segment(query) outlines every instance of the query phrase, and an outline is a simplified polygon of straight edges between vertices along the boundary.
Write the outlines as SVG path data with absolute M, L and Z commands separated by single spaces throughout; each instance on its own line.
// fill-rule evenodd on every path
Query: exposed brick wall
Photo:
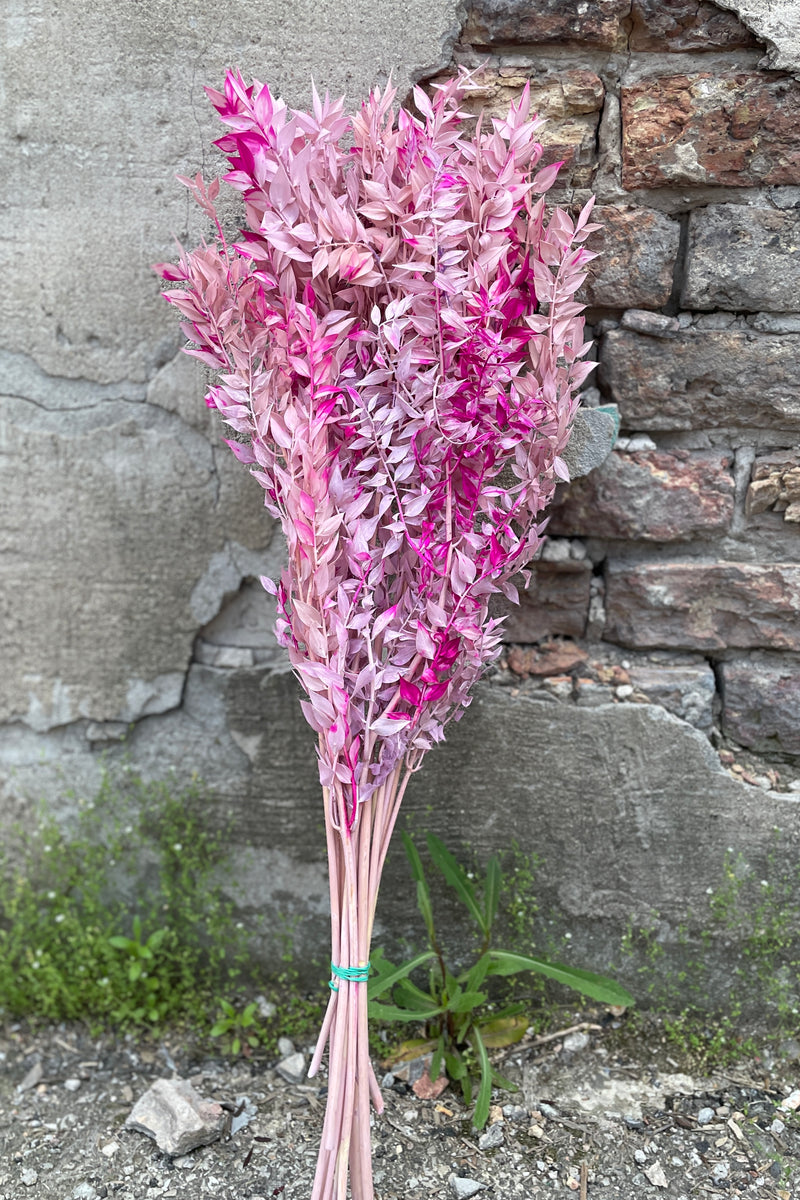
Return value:
M 596 192 L 602 229 L 592 247 L 602 252 L 583 291 L 600 367 L 586 389 L 587 403 L 617 403 L 623 424 L 617 447 L 604 466 L 560 491 L 551 519 L 550 538 L 519 612 L 508 623 L 510 673 L 575 704 L 658 702 L 711 737 L 727 766 L 744 752 L 757 764 L 753 780 L 777 764 L 784 787 L 800 775 L 800 177 L 800 83 L 788 73 L 767 69 L 763 46 L 735 14 L 704 0 L 473 0 L 455 61 L 481 69 L 475 104 L 499 113 L 530 79 L 534 108 L 549 119 L 543 138 L 546 160 L 566 159 L 554 201 L 575 209 Z

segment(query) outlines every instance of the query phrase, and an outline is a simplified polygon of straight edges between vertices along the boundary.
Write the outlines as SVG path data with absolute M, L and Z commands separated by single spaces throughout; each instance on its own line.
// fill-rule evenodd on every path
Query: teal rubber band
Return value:
M 364 983 L 368 982 L 371 965 L 368 961 L 364 967 L 340 967 L 331 962 L 331 969 L 332 975 L 349 982 L 358 983 Z M 332 978 L 329 982 L 329 988 L 333 991 L 338 992 L 338 988 Z

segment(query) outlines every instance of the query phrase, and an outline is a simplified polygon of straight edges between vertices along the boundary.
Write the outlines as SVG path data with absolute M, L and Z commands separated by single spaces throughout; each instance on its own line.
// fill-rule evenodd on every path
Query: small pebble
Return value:
M 697 1114 L 697 1121 L 699 1125 L 706 1125 L 713 1121 L 715 1116 L 714 1110 L 709 1107 L 702 1107 Z
M 770 1132 L 779 1135 L 785 1131 L 785 1123 L 778 1118 L 775 1118 L 770 1125 Z
M 449 1178 L 448 1182 L 453 1193 L 457 1198 L 457 1200 L 466 1200 L 475 1195 L 484 1188 L 484 1185 L 473 1179 L 466 1177 L 460 1177 L 453 1174 Z
M 293 1042 L 287 1037 L 280 1037 L 278 1040 L 278 1052 L 282 1058 L 288 1058 L 295 1054 L 295 1047 Z
M 545 1102 L 538 1103 L 538 1109 L 543 1116 L 552 1119 L 557 1118 L 559 1115 L 558 1109 L 551 1105 Z
M 634 1159 L 638 1164 L 642 1165 L 646 1162 L 647 1158 L 646 1153 L 640 1148 L 636 1148 L 634 1152 Z
M 102 1154 L 108 1158 L 113 1157 L 119 1149 L 119 1145 L 116 1141 L 112 1141 L 101 1148 Z
M 712 1176 L 717 1182 L 727 1179 L 729 1174 L 729 1164 L 726 1160 L 721 1162 L 715 1163 L 712 1169 Z
M 392 1072 L 388 1072 L 381 1078 L 381 1087 L 385 1089 L 389 1089 L 395 1084 L 395 1076 Z
M 511 1121 L 524 1121 L 528 1119 L 528 1109 L 520 1105 L 509 1104 L 503 1106 L 502 1111 L 505 1118 Z
M 590 1042 L 589 1034 L 584 1031 L 577 1031 L 567 1035 L 563 1041 L 563 1049 L 568 1053 L 575 1053 L 587 1047 Z M 617 689 L 618 692 L 622 689 Z
M 72 1200 L 97 1200 L 97 1192 L 93 1185 L 87 1182 L 83 1182 L 74 1188 L 72 1194 Z
M 302 1053 L 296 1052 L 287 1057 L 283 1058 L 278 1064 L 276 1068 L 278 1074 L 287 1082 L 293 1084 L 301 1084 L 305 1078 L 306 1073 L 305 1058 Z
M 81 1080 L 74 1078 L 69 1078 L 64 1081 L 64 1087 L 67 1091 L 75 1092 L 81 1087 Z
M 21 1171 L 20 1178 L 24 1186 L 31 1187 L 35 1185 L 38 1181 L 38 1174 L 36 1170 L 31 1168 L 26 1168 Z
M 479 1149 L 483 1151 L 500 1147 L 504 1142 L 504 1135 L 501 1123 L 496 1123 L 480 1136 L 478 1144 Z

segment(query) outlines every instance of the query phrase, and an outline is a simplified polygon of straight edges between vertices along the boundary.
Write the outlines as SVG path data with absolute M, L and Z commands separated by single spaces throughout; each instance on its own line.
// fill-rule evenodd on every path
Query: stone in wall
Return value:
M 773 454 L 756 457 L 752 471 L 752 481 L 748 486 L 745 509 L 747 517 L 751 517 L 771 509 L 783 514 L 784 520 L 790 523 L 800 523 L 800 453 L 796 451 L 780 451 Z
M 607 620 L 603 636 L 606 640 L 634 648 L 673 648 L 699 650 L 720 650 L 726 648 L 766 648 L 800 650 L 800 566 L 793 564 L 756 564 L 733 562 L 613 563 L 608 568 L 605 599 Z
M 583 478 L 576 480 L 557 497 L 549 527 L 551 533 L 559 535 L 669 542 L 725 533 L 729 530 L 734 510 L 734 485 L 731 469 L 733 459 L 730 453 L 677 451 L 670 453 L 654 450 L 631 453 L 613 452 L 602 466 Z
M 23 720 L 40 731 L 85 718 L 96 722 L 129 721 L 179 705 L 197 627 L 217 610 L 227 587 L 238 588 L 242 572 L 229 558 L 229 547 L 235 536 L 258 557 L 271 538 L 273 522 L 264 511 L 259 488 L 228 452 L 218 467 L 212 448 L 201 435 L 157 406 L 110 400 L 70 410 L 52 409 L 22 400 L 0 400 L 4 453 L 0 458 L 0 492 L 4 497 L 4 522 L 0 560 L 0 624 L 3 630 L 3 669 L 0 673 L 0 720 Z
M 686 664 L 664 663 L 634 664 L 629 670 L 630 682 L 637 693 L 698 728 L 707 731 L 711 730 L 713 719 L 713 704 L 716 693 L 716 683 L 713 671 L 707 663 Z
M 595 208 L 592 219 L 603 227 L 591 236 L 587 246 L 601 256 L 590 263 L 587 280 L 578 297 L 591 306 L 626 309 L 631 308 L 660 308 L 668 302 L 672 289 L 674 268 L 679 248 L 680 230 L 677 222 L 653 210 L 626 206 L 602 205 Z
M 589 609 L 592 572 L 591 564 L 585 560 L 556 563 L 540 562 L 532 564 L 532 576 L 529 588 L 520 592 L 520 605 L 512 607 L 503 632 L 503 641 L 526 643 L 538 642 L 555 635 L 570 637 L 582 637 L 585 632 Z
M 703 330 L 693 328 L 677 331 L 669 340 L 648 336 L 624 329 L 611 331 L 604 338 L 600 356 L 600 377 L 621 410 L 623 427 L 639 430 L 685 430 L 734 425 L 750 428 L 800 430 L 800 379 L 796 370 L 800 348 L 800 334 L 770 335 L 740 330 Z
M 738 743 L 759 752 L 770 753 L 800 754 L 800 662 L 795 658 L 783 657 L 764 661 L 742 660 L 722 663 L 724 686 L 723 731 Z
M 703 73 L 649 77 L 622 88 L 622 182 L 625 189 L 714 184 L 736 187 L 800 184 L 800 144 L 796 136 L 800 115 L 800 82 L 753 73 Z
M 530 84 L 531 112 L 546 118 L 546 123 L 537 134 L 544 149 L 541 165 L 562 160 L 565 165 L 559 173 L 557 186 L 587 186 L 595 159 L 597 130 L 604 97 L 604 84 L 593 71 L 581 69 L 566 69 L 562 71 L 524 69 L 509 66 L 484 68 L 475 77 L 476 87 L 470 91 L 462 106 L 463 110 L 477 116 L 482 110 L 487 117 L 496 116 L 506 118 L 512 102 L 517 102 L 524 87 Z
M 743 48 L 759 48 L 759 42 L 733 13 L 722 11 L 709 0 L 633 0 L 631 11 L 632 25 L 629 42 L 632 51 L 681 52 L 693 50 L 727 50 Z
M 593 4 L 580 0 L 472 0 L 468 21 L 462 35 L 463 40 L 472 44 L 485 45 L 507 42 L 542 44 L 579 42 L 583 46 L 611 48 L 620 40 L 620 21 L 629 15 L 632 0 L 594 0 Z
M 800 303 L 800 213 L 790 211 L 726 204 L 697 209 L 690 215 L 686 275 L 681 300 L 682 307 L 690 309 L 720 309 L 781 312 L 790 311 Z

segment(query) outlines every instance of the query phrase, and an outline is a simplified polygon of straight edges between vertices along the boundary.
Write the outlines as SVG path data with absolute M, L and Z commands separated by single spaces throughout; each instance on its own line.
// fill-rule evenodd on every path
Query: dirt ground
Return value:
M 574 1195 L 580 1200 L 626 1200 L 642 1198 L 746 1197 L 761 1200 L 798 1200 L 800 1193 L 800 1072 L 798 1061 L 759 1059 L 702 1078 L 682 1068 L 658 1036 L 621 1043 L 617 1033 L 585 1026 L 538 1041 L 533 1036 L 503 1055 L 501 1070 L 520 1084 L 517 1093 L 496 1092 L 489 1124 L 481 1134 L 472 1129 L 464 1106 L 450 1088 L 435 1099 L 419 1099 L 408 1082 L 381 1070 L 387 1111 L 373 1122 L 373 1155 L 377 1199 L 482 1197 L 504 1200 Z M 324 1107 L 325 1077 L 292 1085 L 278 1076 L 275 1060 L 204 1058 L 172 1037 L 158 1043 L 90 1036 L 81 1027 L 0 1026 L 0 1200 L 155 1200 L 158 1196 L 186 1200 L 297 1200 L 309 1198 Z M 235 1131 L 178 1159 L 169 1158 L 144 1134 L 123 1128 L 131 1107 L 156 1078 L 187 1078 L 201 1095 L 227 1104 Z

